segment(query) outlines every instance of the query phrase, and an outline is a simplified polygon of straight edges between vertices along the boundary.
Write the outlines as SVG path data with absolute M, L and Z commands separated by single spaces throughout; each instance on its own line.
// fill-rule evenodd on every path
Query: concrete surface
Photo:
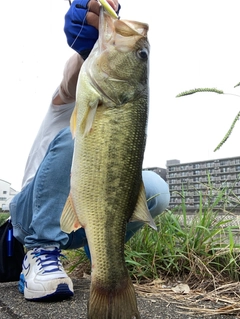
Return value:
M 86 319 L 87 307 L 87 302 L 89 294 L 89 289 L 90 283 L 89 279 L 82 278 L 84 279 L 73 279 L 75 295 L 71 299 L 60 302 L 31 302 L 24 299 L 23 295 L 18 292 L 17 282 L 4 283 L 0 283 L 0 319 L 20 319 L 24 318 L 33 319 L 59 319 L 57 318 L 66 319 Z M 204 314 L 196 315 L 189 315 L 186 313 L 178 313 L 184 311 L 178 307 L 178 304 L 171 301 L 167 303 L 166 298 L 147 298 L 138 296 L 138 307 L 141 315 L 141 319 L 153 319 L 157 318 L 168 319 L 172 318 L 181 319 L 204 318 Z M 217 315 L 213 316 L 207 316 L 208 319 L 234 319 L 239 317 L 232 315 Z

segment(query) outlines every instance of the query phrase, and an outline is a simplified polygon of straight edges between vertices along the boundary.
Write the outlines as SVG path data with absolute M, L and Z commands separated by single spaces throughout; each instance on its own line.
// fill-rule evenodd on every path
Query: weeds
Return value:
M 199 210 L 189 217 L 186 209 L 184 192 L 181 193 L 182 204 L 173 211 L 167 210 L 157 218 L 156 223 L 159 230 L 155 232 L 145 226 L 127 243 L 125 253 L 127 266 L 132 277 L 139 282 L 161 278 L 171 277 L 177 280 L 184 278 L 193 285 L 198 285 L 203 282 L 216 288 L 217 284 L 226 280 L 231 281 L 238 281 L 240 278 L 240 270 L 239 266 L 240 246 L 237 240 L 236 232 L 239 231 L 239 227 L 236 223 L 236 215 L 216 208 L 220 203 L 224 209 L 225 203 L 235 197 L 230 193 L 226 196 L 225 189 L 218 190 L 218 194 L 211 189 L 211 185 L 207 185 L 210 189 L 208 195 L 199 192 L 200 200 Z
M 4 212 L 0 213 L 0 226 L 4 223 L 9 216 L 9 213 L 2 213 Z
M 226 93 L 222 90 L 221 90 L 214 88 L 196 88 L 186 91 L 182 92 L 176 95 L 177 98 L 197 93 L 208 92 L 210 92 L 220 94 L 227 94 L 231 95 L 230 93 Z M 220 149 L 225 142 L 227 141 L 231 134 L 236 124 L 240 117 L 240 112 L 238 112 L 238 113 L 235 117 L 229 129 L 221 141 L 214 150 L 214 152 Z M 240 86 L 240 82 L 233 87 L 235 88 L 239 86 Z M 239 95 L 233 94 L 234 95 L 238 97 L 239 97 Z

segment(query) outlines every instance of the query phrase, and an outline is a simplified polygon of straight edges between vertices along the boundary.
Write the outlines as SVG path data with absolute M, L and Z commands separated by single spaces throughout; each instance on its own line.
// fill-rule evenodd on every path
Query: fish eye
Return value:
M 147 48 L 141 48 L 143 49 L 139 49 L 137 52 L 137 56 L 141 59 L 142 59 L 146 60 L 148 57 L 148 52 Z

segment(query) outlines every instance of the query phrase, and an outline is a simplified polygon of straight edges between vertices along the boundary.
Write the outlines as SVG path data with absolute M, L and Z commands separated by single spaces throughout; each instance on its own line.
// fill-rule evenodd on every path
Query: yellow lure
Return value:
M 99 1 L 104 8 L 111 17 L 117 19 L 119 18 L 117 14 L 114 10 L 109 4 L 106 0 L 99 0 Z

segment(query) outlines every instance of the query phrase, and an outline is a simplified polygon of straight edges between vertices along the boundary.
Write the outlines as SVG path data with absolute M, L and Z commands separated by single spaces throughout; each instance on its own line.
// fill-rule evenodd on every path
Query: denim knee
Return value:
M 154 218 L 164 211 L 168 207 L 170 200 L 170 196 L 168 184 L 162 179 L 159 175 L 152 171 L 143 171 L 142 176 L 145 189 L 148 208 L 151 215 Z M 127 225 L 127 229 L 125 239 L 125 243 L 145 224 L 142 222 L 136 221 L 138 222 L 129 222 Z
M 152 217 L 154 218 L 161 213 L 168 207 L 170 200 L 170 196 L 169 187 L 165 180 L 161 178 L 158 174 L 152 171 L 143 171 L 142 174 L 146 195 L 148 208 L 150 212 Z

